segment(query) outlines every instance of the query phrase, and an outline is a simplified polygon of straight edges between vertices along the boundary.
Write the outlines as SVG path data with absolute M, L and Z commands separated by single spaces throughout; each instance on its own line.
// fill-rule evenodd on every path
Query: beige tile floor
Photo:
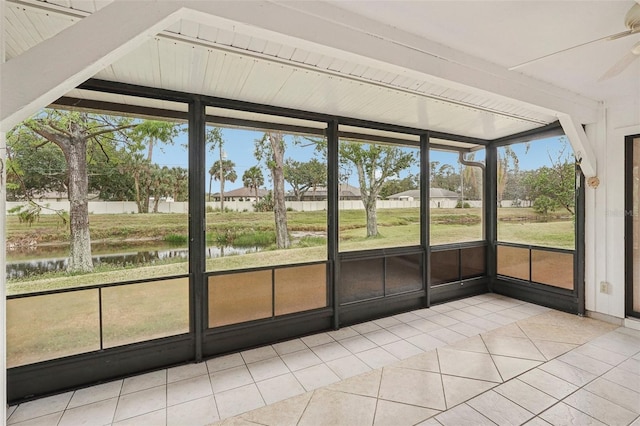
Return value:
M 201 425 L 220 422 L 224 425 L 507 425 L 640 425 L 640 331 L 621 328 L 599 321 L 567 314 L 497 295 L 487 294 L 348 327 L 221 357 L 202 363 L 171 368 L 37 400 L 10 407 L 7 423 L 13 425 Z

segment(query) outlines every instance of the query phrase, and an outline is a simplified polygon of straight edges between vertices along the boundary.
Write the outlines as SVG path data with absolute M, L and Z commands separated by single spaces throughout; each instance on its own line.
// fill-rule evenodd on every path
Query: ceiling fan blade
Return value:
M 640 57 L 640 55 L 633 52 L 635 51 L 630 51 L 624 56 L 601 77 L 597 82 L 601 82 L 612 78 L 616 76 L 622 72 L 636 60 Z
M 523 67 L 540 61 L 559 54 L 575 49 L 592 44 L 605 40 L 609 40 L 612 37 L 620 38 L 631 34 L 631 30 L 603 37 L 580 44 L 576 45 L 557 51 L 539 57 L 516 65 L 508 68 L 509 72 Z
M 607 38 L 607 40 L 614 40 L 622 38 L 636 33 L 640 31 L 640 27 L 636 29 L 632 29 L 615 34 L 612 35 Z

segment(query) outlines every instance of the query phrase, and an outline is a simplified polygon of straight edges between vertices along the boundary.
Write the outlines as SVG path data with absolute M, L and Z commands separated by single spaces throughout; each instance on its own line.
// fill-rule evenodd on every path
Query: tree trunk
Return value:
M 362 162 L 357 162 L 356 166 L 359 182 L 361 199 L 366 211 L 366 218 L 367 238 L 378 236 L 377 223 L 377 214 L 376 205 L 377 193 L 373 188 L 373 180 L 371 184 L 372 188 L 367 190 L 367 186 L 364 168 Z M 372 180 L 373 176 L 370 177 Z
M 142 213 L 149 213 L 150 201 L 150 185 L 147 185 L 144 192 L 144 198 L 142 201 L 143 209 Z
M 288 231 L 285 199 L 284 178 L 284 163 L 283 159 L 284 155 L 284 142 L 281 135 L 276 136 L 271 135 L 270 140 L 272 148 L 274 165 L 272 169 L 274 188 L 274 209 L 276 233 L 276 242 L 278 248 L 290 248 L 290 243 Z
M 88 272 L 93 270 L 89 224 L 88 199 L 88 179 L 86 157 L 86 140 L 76 140 L 69 144 L 63 149 L 67 161 L 69 173 L 69 189 L 68 193 L 70 204 L 70 255 L 67 270 L 71 272 Z
M 141 201 L 140 190 L 139 175 L 138 173 L 134 173 L 134 187 L 135 191 L 136 203 L 138 209 L 138 213 L 143 213 L 143 206 Z
M 210 203 L 211 199 L 211 193 L 212 187 L 213 175 L 210 174 L 209 187 L 208 200 Z M 178 199 L 176 198 L 175 198 L 176 200 Z
M 254 188 L 255 194 L 255 202 L 257 203 L 259 201 L 258 198 L 258 188 L 257 184 Z
M 221 172 L 220 181 L 220 208 L 222 213 L 224 213 L 224 177 L 222 173 Z
M 155 143 L 155 138 L 151 138 L 149 142 L 147 159 L 149 162 L 150 163 L 152 162 L 153 150 Z
M 160 197 L 158 196 L 154 198 L 154 202 L 153 213 L 158 213 L 158 209 L 159 201 Z
M 367 200 L 365 205 L 366 211 L 367 233 L 367 238 L 374 237 L 378 236 L 377 221 L 377 217 L 376 200 L 374 199 L 372 200 Z

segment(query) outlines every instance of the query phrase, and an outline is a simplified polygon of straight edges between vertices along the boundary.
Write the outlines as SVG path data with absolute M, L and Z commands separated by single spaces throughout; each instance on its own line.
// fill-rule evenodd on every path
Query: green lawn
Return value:
M 7 324 L 8 366 L 14 366 L 99 349 L 98 289 L 17 299 L 7 301 Z M 103 329 L 105 347 L 182 333 L 188 331 L 188 280 L 178 279 L 102 289 Z M 208 259 L 206 263 L 206 271 L 218 271 L 326 260 L 326 211 L 312 212 L 288 212 L 289 232 L 308 235 L 294 238 L 294 247 L 281 251 L 269 246 L 262 252 Z M 379 237 L 366 239 L 365 211 L 341 211 L 339 218 L 339 251 L 346 251 L 417 245 L 420 241 L 420 218 L 418 209 L 390 209 L 378 211 Z M 131 214 L 127 215 L 91 215 L 92 242 L 102 240 L 120 247 L 143 241 L 165 240 L 186 241 L 188 216 L 179 214 Z M 28 279 L 12 280 L 6 285 L 8 294 L 30 293 L 38 291 L 188 274 L 188 263 L 181 260 L 167 260 L 160 264 L 134 267 L 99 266 L 93 273 L 73 275 L 62 273 L 52 273 Z M 499 209 L 498 235 L 500 240 L 545 246 L 573 248 L 573 221 L 555 217 L 540 223 L 531 209 Z M 431 213 L 431 241 L 432 245 L 482 240 L 481 209 L 433 209 Z M 209 213 L 206 219 L 207 235 L 226 232 L 248 235 L 273 232 L 273 213 Z M 8 240 L 13 242 L 33 238 L 40 243 L 64 243 L 68 238 L 68 230 L 51 217 L 44 216 L 30 228 L 10 216 L 8 220 Z
M 284 251 L 268 247 L 262 252 L 211 259 L 206 264 L 207 271 L 238 269 L 282 264 L 299 263 L 326 259 L 326 211 L 310 212 L 288 212 L 289 231 L 293 233 L 311 233 L 314 237 L 294 241 L 293 247 Z M 379 237 L 366 239 L 365 214 L 363 210 L 341 211 L 339 217 L 339 251 L 347 251 L 418 245 L 420 240 L 419 209 L 380 209 L 378 213 Z M 187 216 L 183 214 L 127 214 L 123 215 L 90 215 L 92 241 L 110 241 L 116 245 L 131 244 L 137 241 L 162 240 L 168 236 L 187 235 Z M 27 279 L 11 280 L 8 284 L 8 294 L 12 294 L 183 274 L 188 273 L 188 264 L 183 261 L 170 260 L 158 265 L 125 268 L 102 266 L 91 274 L 73 275 L 62 273 L 53 273 Z M 548 222 L 531 222 L 538 219 L 531 209 L 499 209 L 498 234 L 500 241 L 573 249 L 573 221 L 553 218 Z M 473 209 L 432 209 L 431 214 L 431 245 L 482 240 L 481 210 Z M 273 230 L 273 213 L 228 212 L 206 214 L 207 234 L 229 230 L 240 233 Z M 8 216 L 8 240 L 13 242 L 35 237 L 40 242 L 63 243 L 68 239 L 67 230 L 52 217 L 44 216 L 30 227 L 19 223 L 16 217 Z

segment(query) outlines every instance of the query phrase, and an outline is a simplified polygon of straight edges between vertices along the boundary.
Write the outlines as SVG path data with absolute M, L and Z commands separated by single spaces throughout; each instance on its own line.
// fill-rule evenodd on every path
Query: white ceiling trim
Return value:
M 442 95 L 435 95 L 428 92 L 410 88 L 403 86 L 376 80 L 327 68 L 322 68 L 302 62 L 293 62 L 274 55 L 268 55 L 263 53 L 240 48 L 229 45 L 221 45 L 210 41 L 194 39 L 180 34 L 165 34 L 161 37 L 170 40 L 174 40 L 194 45 L 199 45 L 207 48 L 230 52 L 263 60 L 266 60 L 288 66 L 295 65 L 296 68 L 305 69 L 354 81 L 394 90 L 412 95 L 416 95 L 430 99 L 477 110 L 509 118 L 526 121 L 539 125 L 544 125 L 554 121 L 553 119 L 556 115 L 546 115 L 542 117 L 532 114 L 528 114 L 524 111 L 509 112 L 501 109 L 499 107 L 487 106 L 477 103 L 460 100 Z
M 414 76 L 450 86 L 455 84 L 462 90 L 475 92 L 482 96 L 492 96 L 507 100 L 515 100 L 547 114 L 560 112 L 572 115 L 584 123 L 597 122 L 600 103 L 564 89 L 505 69 L 497 65 L 391 27 L 322 2 L 293 2 L 281 3 L 255 2 L 251 8 L 242 7 L 243 2 L 187 2 L 188 18 L 211 26 L 214 13 L 216 26 L 219 19 L 244 23 L 252 30 L 248 35 L 260 36 L 277 37 L 284 43 L 352 61 L 356 54 L 357 62 L 409 76 Z
M 118 1 L 111 4 L 57 34 L 7 62 L 0 64 L 0 87 L 2 94 L 0 101 L 0 131 L 7 131 L 20 122 L 63 95 L 94 75 L 99 71 L 142 44 L 179 19 L 182 11 L 176 2 L 156 2 L 152 8 L 146 2 L 122 2 Z M 65 67 L 49 65 L 59 62 L 61 56 L 65 58 Z M 119 23 L 116 28 L 114 21 Z

